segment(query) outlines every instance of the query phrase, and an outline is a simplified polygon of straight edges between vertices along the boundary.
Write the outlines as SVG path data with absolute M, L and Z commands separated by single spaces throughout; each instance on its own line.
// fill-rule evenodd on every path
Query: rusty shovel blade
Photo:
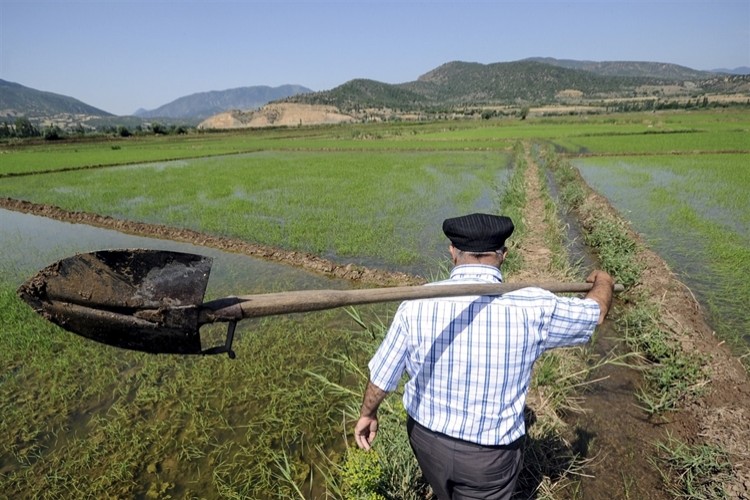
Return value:
M 117 249 L 80 254 L 63 259 L 43 269 L 20 286 L 17 294 L 42 316 L 69 331 L 108 345 L 154 353 L 195 354 L 201 353 L 198 313 L 208 282 L 212 259 L 198 255 L 168 251 L 137 249 Z

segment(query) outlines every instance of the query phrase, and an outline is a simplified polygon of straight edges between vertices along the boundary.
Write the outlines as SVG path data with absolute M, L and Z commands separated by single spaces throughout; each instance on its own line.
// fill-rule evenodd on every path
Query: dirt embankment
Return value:
M 704 360 L 708 379 L 701 396 L 685 402 L 683 406 L 654 420 L 653 426 L 661 432 L 661 439 L 666 440 L 668 433 L 682 441 L 692 445 L 704 445 L 715 446 L 727 451 L 735 468 L 732 480 L 724 486 L 728 498 L 739 499 L 750 499 L 750 426 L 747 421 L 750 416 L 750 377 L 740 361 L 715 334 L 708 324 L 699 304 L 688 287 L 677 279 L 663 259 L 647 247 L 638 234 L 631 231 L 631 237 L 640 243 L 638 260 L 642 265 L 641 281 L 631 293 L 644 295 L 651 303 L 659 305 L 661 328 L 674 334 L 686 352 L 698 355 Z M 592 205 L 595 209 L 586 212 L 600 214 L 606 213 L 614 217 L 619 217 L 606 199 L 595 193 L 590 193 L 585 203 Z M 653 447 L 644 448 L 641 459 L 653 454 Z
M 710 379 L 702 396 L 689 401 L 681 408 L 655 419 L 649 419 L 644 411 L 638 408 L 635 393 L 642 380 L 636 370 L 618 366 L 606 366 L 593 375 L 600 380 L 588 388 L 581 405 L 586 411 L 581 415 L 571 415 L 570 423 L 574 428 L 574 447 L 589 461 L 577 493 L 583 498 L 616 497 L 626 492 L 633 498 L 666 499 L 671 497 L 664 489 L 658 472 L 646 458 L 655 454 L 654 441 L 667 441 L 669 434 L 691 445 L 705 444 L 720 447 L 728 452 L 736 469 L 732 481 L 723 485 L 729 498 L 750 499 L 750 427 L 747 423 L 750 416 L 750 380 L 743 366 L 715 335 L 706 322 L 700 307 L 688 288 L 677 279 L 662 259 L 647 247 L 636 233 L 631 232 L 631 237 L 641 243 L 639 259 L 643 266 L 643 279 L 631 293 L 644 294 L 663 311 L 662 326 L 675 334 L 687 352 L 696 353 L 704 358 Z M 523 272 L 512 277 L 517 281 L 526 281 L 564 279 L 551 263 L 552 253 L 545 242 L 545 233 L 550 230 L 544 218 L 544 203 L 540 193 L 538 168 L 531 156 L 527 155 L 526 191 L 528 201 L 523 215 L 527 233 L 521 246 L 515 250 L 522 252 L 525 263 Z M 611 321 L 602 326 L 597 343 L 599 352 L 615 349 L 620 342 Z M 584 202 L 594 208 L 584 212 L 619 217 L 606 199 L 592 192 Z M 618 306 L 610 314 L 610 319 L 617 316 Z M 529 404 L 534 405 L 534 395 L 530 393 Z

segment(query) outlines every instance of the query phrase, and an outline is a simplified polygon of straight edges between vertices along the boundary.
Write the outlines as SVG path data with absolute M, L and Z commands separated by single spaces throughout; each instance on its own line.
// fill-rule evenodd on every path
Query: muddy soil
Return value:
M 690 444 L 714 444 L 728 450 L 736 468 L 733 483 L 724 485 L 730 498 L 750 499 L 750 380 L 742 365 L 714 334 L 706 322 L 699 306 L 687 287 L 677 280 L 664 261 L 641 242 L 640 260 L 643 264 L 643 279 L 637 288 L 666 310 L 664 326 L 678 335 L 686 350 L 704 355 L 711 378 L 703 395 L 657 421 L 649 420 L 644 412 L 638 408 L 633 394 L 640 382 L 638 372 L 609 365 L 596 375 L 606 378 L 591 387 L 583 402 L 585 414 L 569 416 L 579 451 L 591 460 L 576 498 L 670 498 L 663 488 L 658 473 L 646 458 L 654 454 L 653 441 L 666 439 L 668 433 Z M 0 197 L 0 207 L 74 223 L 82 223 L 132 234 L 180 241 L 288 264 L 331 277 L 348 279 L 363 285 L 391 286 L 425 283 L 423 278 L 406 274 L 335 263 L 311 254 L 283 250 L 179 228 L 121 220 L 84 212 L 70 212 L 57 207 Z M 524 217 L 529 233 L 522 245 L 513 249 L 523 253 L 527 271 L 513 275 L 513 281 L 549 281 L 566 278 L 556 274 L 551 263 L 552 254 L 544 239 L 546 226 L 536 164 L 529 155 L 527 178 L 528 205 Z M 616 348 L 618 343 L 610 322 L 599 334 L 598 349 L 603 352 Z M 585 201 L 597 208 L 590 213 L 616 213 L 606 199 L 592 192 Z M 632 238 L 641 240 L 634 232 Z

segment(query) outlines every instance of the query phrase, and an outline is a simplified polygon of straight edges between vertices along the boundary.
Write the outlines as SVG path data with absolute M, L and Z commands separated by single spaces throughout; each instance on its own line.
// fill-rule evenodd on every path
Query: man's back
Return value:
M 387 337 L 370 364 L 371 373 L 383 374 L 372 381 L 384 389 L 392 389 L 398 380 L 388 379 L 388 374 L 400 373 L 405 368 L 411 378 L 405 386 L 404 404 L 407 411 L 417 422 L 436 432 L 472 442 L 491 445 L 510 443 L 524 435 L 523 410 L 534 361 L 545 349 L 585 342 L 590 339 L 600 310 L 595 302 L 578 299 L 561 299 L 546 291 L 536 288 L 528 288 L 500 296 L 479 296 L 410 301 L 400 306 Z M 489 266 L 467 265 L 455 268 L 450 279 L 441 283 L 474 282 L 498 282 L 502 279 L 498 270 Z

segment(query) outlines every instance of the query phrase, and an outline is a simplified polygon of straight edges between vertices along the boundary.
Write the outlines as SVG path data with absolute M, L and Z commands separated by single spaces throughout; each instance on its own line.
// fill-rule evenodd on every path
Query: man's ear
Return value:
M 504 246 L 503 246 L 499 254 L 500 258 L 500 264 L 502 265 L 506 259 L 508 254 L 508 248 Z
M 457 254 L 456 249 L 452 244 L 450 245 L 449 246 L 449 252 L 451 256 L 451 259 L 454 265 L 456 264 L 457 260 Z

